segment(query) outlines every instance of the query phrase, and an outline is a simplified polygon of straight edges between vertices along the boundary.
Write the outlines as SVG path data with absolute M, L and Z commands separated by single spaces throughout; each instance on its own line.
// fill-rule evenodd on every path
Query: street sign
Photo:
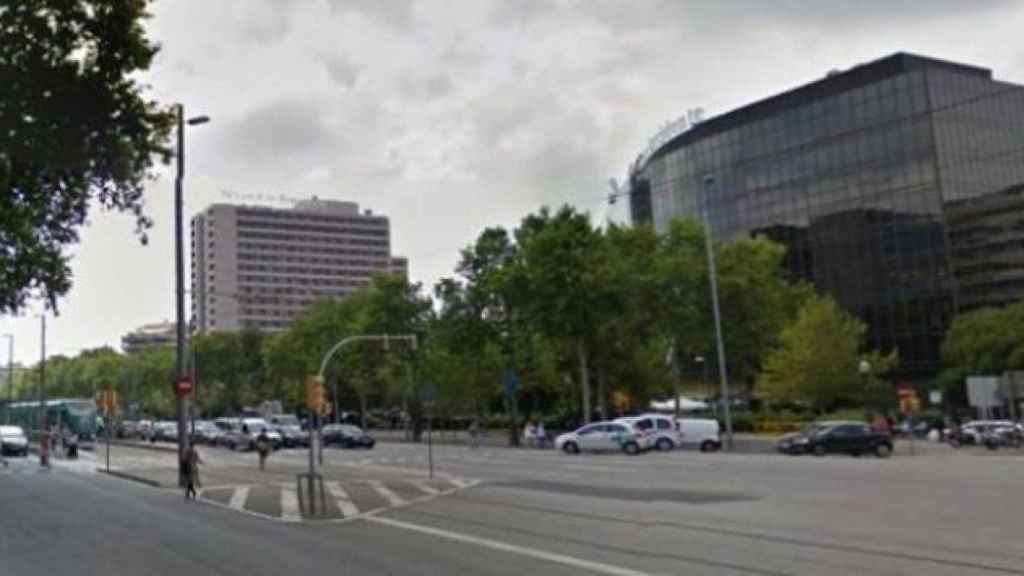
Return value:
M 510 396 L 514 395 L 520 384 L 519 378 L 514 373 L 511 368 L 505 370 L 503 382 L 506 394 Z
M 942 404 L 943 394 L 941 390 L 930 390 L 929 393 L 929 400 L 931 404 L 935 405 Z
M 176 393 L 180 396 L 184 396 L 190 394 L 193 388 L 193 382 L 191 376 L 186 375 L 178 379 L 175 383 L 175 389 Z

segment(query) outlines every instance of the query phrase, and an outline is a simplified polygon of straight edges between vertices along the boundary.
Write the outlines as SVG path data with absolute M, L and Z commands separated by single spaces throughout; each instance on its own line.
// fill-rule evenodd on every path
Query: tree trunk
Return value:
M 520 438 L 518 424 L 518 412 L 514 395 L 505 394 L 507 413 L 509 416 L 509 445 L 513 447 L 518 447 L 520 444 Z
M 598 370 L 597 374 L 598 380 L 598 396 L 597 401 L 599 414 L 602 420 L 608 420 L 608 413 L 606 404 L 607 400 L 607 367 L 602 361 L 598 366 Z
M 584 424 L 590 423 L 591 419 L 590 394 L 588 375 L 587 355 L 584 343 L 580 340 L 577 344 L 577 350 L 580 367 L 581 385 L 581 394 L 583 417 Z

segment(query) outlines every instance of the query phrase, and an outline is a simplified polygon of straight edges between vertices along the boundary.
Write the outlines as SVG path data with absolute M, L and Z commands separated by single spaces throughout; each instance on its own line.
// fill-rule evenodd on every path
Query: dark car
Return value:
M 823 422 L 810 425 L 798 434 L 785 437 L 779 441 L 778 447 L 780 451 L 792 454 L 811 453 L 820 457 L 830 453 L 843 453 L 856 456 L 867 453 L 872 453 L 883 458 L 891 455 L 893 448 L 891 436 L 886 432 L 875 431 L 867 423 L 852 421 L 848 422 Z
M 345 448 L 359 448 L 372 449 L 375 443 L 375 439 L 356 426 L 347 424 L 333 424 L 324 427 L 321 431 L 324 446 L 336 445 Z

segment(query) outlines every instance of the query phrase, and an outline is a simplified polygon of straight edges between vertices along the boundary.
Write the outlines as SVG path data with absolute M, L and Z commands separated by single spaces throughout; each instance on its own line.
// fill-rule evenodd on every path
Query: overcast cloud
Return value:
M 148 28 L 164 48 L 147 80 L 158 100 L 184 102 L 190 114 L 210 114 L 212 123 L 188 131 L 187 214 L 226 199 L 223 192 L 346 199 L 391 217 L 395 252 L 409 257 L 413 279 L 429 285 L 452 271 L 458 251 L 487 225 L 513 225 L 530 210 L 568 202 L 592 213 L 596 221 L 625 218 L 623 203 L 610 208 L 603 201 L 609 177 L 619 177 L 658 126 L 694 107 L 703 107 L 709 116 L 818 78 L 832 68 L 846 68 L 902 50 L 990 67 L 998 78 L 1024 83 L 1024 51 L 1018 37 L 1024 26 L 1024 7 L 1017 1 L 906 0 L 834 2 L 740 0 L 697 2 L 666 0 L 483 1 L 475 0 L 160 0 Z M 75 254 L 75 286 L 51 324 L 49 350 L 59 353 L 118 342 L 121 334 L 143 323 L 174 318 L 172 180 L 165 176 L 150 187 L 149 212 L 158 222 L 147 247 L 139 246 L 128 217 L 96 213 Z M 0 331 L 17 333 L 17 358 L 31 363 L 39 358 L 37 319 L 0 319 Z

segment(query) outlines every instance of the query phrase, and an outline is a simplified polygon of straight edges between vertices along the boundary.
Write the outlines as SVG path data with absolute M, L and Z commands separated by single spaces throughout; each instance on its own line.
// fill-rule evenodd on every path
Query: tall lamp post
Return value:
M 714 176 L 709 175 L 704 177 L 704 185 L 701 206 L 701 210 L 708 264 L 710 288 L 713 310 L 717 350 L 724 420 L 726 429 L 726 444 L 727 450 L 731 451 L 733 447 L 733 432 L 727 371 L 718 297 L 717 276 L 713 245 L 713 241 L 708 212 L 709 197 L 715 183 Z
M 866 415 L 868 411 L 870 402 L 869 398 L 870 396 L 870 378 L 872 367 L 869 361 L 865 359 L 861 359 L 858 365 L 858 371 L 863 380 L 864 408 Z
M 176 370 L 178 381 L 188 376 L 186 341 L 186 330 L 184 296 L 183 206 L 184 152 L 184 132 L 185 124 L 192 126 L 209 122 L 209 116 L 198 116 L 185 120 L 184 106 L 180 103 L 177 107 L 177 149 L 176 160 L 177 170 L 175 182 L 175 247 L 177 323 Z M 183 465 L 188 439 L 186 420 L 185 397 L 177 391 L 177 383 L 175 387 L 177 415 L 179 486 L 185 486 L 185 478 Z
M 14 334 L 4 334 L 3 336 L 9 340 L 8 357 L 7 382 L 7 397 L 8 401 L 13 401 L 13 372 L 14 342 Z

